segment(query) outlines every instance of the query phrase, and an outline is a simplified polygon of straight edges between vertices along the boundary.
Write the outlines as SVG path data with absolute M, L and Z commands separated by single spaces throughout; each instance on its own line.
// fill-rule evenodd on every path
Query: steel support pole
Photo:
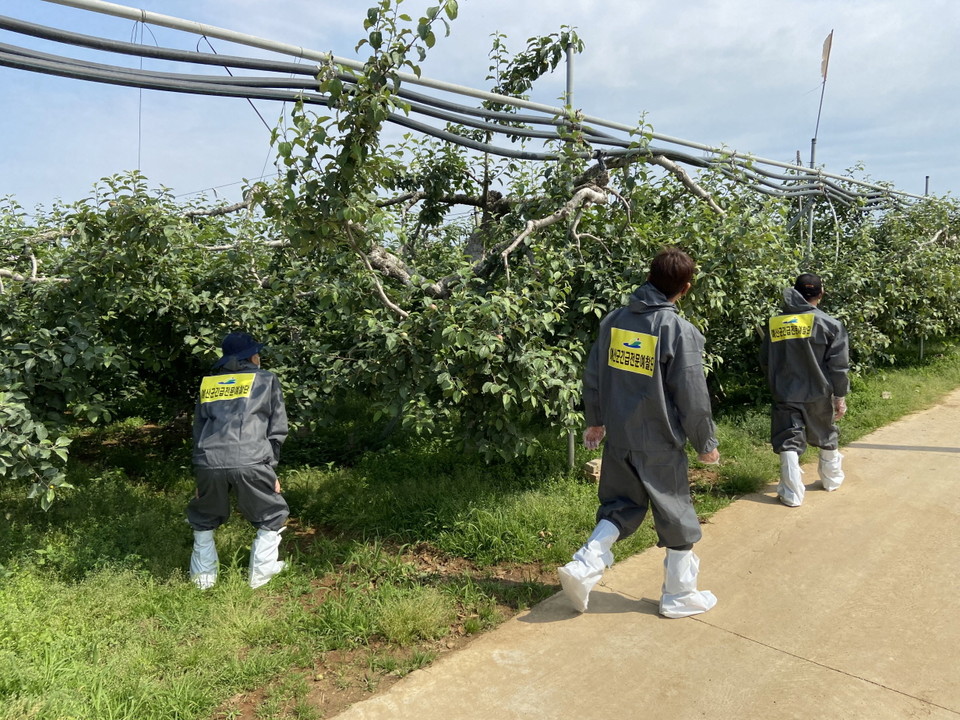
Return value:
M 808 258 L 812 257 L 813 252 L 814 224 L 814 203 L 811 197 L 810 207 L 808 215 L 808 229 L 807 252 Z M 810 165 L 812 171 L 815 166 L 816 138 L 811 138 Z

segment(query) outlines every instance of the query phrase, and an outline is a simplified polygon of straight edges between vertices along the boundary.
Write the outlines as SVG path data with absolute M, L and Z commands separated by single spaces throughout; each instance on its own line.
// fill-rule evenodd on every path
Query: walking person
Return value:
M 676 304 L 690 289 L 694 273 L 694 260 L 677 248 L 663 249 L 652 261 L 647 282 L 633 293 L 628 305 L 611 312 L 601 322 L 599 336 L 590 353 L 584 379 L 585 430 L 584 444 L 594 450 L 606 436 L 599 482 L 597 524 L 589 539 L 559 571 L 562 589 L 577 611 L 586 611 L 590 592 L 613 561 L 612 545 L 635 532 L 651 507 L 659 545 L 665 548 L 664 575 L 659 612 L 669 618 L 683 617 L 709 611 L 718 601 L 711 592 L 697 590 L 699 560 L 692 550 L 702 533 L 690 494 L 685 444 L 688 438 L 702 463 L 719 463 L 718 445 L 702 363 L 704 340 L 702 334 L 679 314 Z
M 782 313 L 770 318 L 765 334 L 761 356 L 773 400 L 771 415 L 771 444 L 780 457 L 780 478 L 777 492 L 780 502 L 790 507 L 801 506 L 805 492 L 799 458 L 809 445 L 819 448 L 818 474 L 823 488 L 828 491 L 837 490 L 843 482 L 842 457 L 838 449 L 839 431 L 836 423 L 847 411 L 845 398 L 849 390 L 849 342 L 847 333 L 841 322 L 819 309 L 824 293 L 822 279 L 813 273 L 803 273 L 797 277 L 794 286 L 784 290 Z
M 218 559 L 213 532 L 228 519 L 230 512 L 230 491 L 235 492 L 239 511 L 257 530 L 250 552 L 249 583 L 253 589 L 264 585 L 285 566 L 278 560 L 280 535 L 289 513 L 275 470 L 279 460 L 280 448 L 288 433 L 288 423 L 280 385 L 275 375 L 260 368 L 260 355 L 263 345 L 245 332 L 232 332 L 222 340 L 222 356 L 213 367 L 214 373 L 203 378 L 196 407 L 193 431 L 193 461 L 197 490 L 187 509 L 187 519 L 194 531 L 194 546 L 190 564 L 190 577 L 199 588 L 206 589 L 215 585 L 218 572 Z

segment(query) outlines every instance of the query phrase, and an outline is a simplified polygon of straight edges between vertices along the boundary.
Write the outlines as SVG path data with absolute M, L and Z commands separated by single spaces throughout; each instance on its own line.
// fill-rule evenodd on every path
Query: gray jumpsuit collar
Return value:
M 788 314 L 795 314 L 813 311 L 817 307 L 809 303 L 794 287 L 788 287 L 783 290 L 783 299 L 784 297 L 783 311 Z
M 675 304 L 671 303 L 664 294 L 651 283 L 647 282 L 637 289 L 631 296 L 628 305 L 630 311 L 636 313 L 644 313 L 651 312 L 662 309 L 678 314 L 678 310 Z

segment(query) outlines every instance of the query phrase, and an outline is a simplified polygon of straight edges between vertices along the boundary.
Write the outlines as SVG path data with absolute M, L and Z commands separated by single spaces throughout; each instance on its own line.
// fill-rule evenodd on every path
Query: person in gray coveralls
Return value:
M 713 593 L 697 590 L 699 560 L 692 550 L 702 533 L 690 494 L 685 443 L 689 439 L 701 462 L 719 463 L 718 445 L 702 363 L 705 337 L 679 314 L 675 303 L 691 289 L 695 262 L 683 251 L 672 248 L 661 251 L 653 260 L 647 282 L 632 294 L 629 305 L 611 312 L 601 322 L 599 336 L 590 353 L 584 378 L 585 446 L 594 450 L 606 436 L 599 482 L 597 524 L 589 539 L 559 571 L 562 590 L 577 611 L 586 611 L 590 592 L 613 561 L 612 544 L 635 533 L 651 506 L 659 545 L 666 548 L 660 614 L 674 619 L 708 611 L 717 603 Z
M 823 488 L 829 492 L 838 489 L 844 479 L 838 447 L 839 432 L 836 423 L 847 411 L 845 398 L 849 390 L 849 342 L 847 333 L 841 322 L 822 311 L 818 306 L 824 294 L 821 278 L 814 274 L 804 273 L 797 278 L 793 287 L 783 290 L 784 303 L 780 314 L 770 318 L 765 334 L 761 358 L 773 399 L 771 415 L 771 444 L 780 457 L 781 467 L 778 497 L 785 506 L 796 507 L 802 504 L 805 492 L 799 460 L 808 443 L 820 449 L 818 471 Z
M 216 583 L 219 562 L 213 532 L 228 519 L 230 512 L 229 490 L 236 492 L 238 510 L 257 530 L 250 553 L 249 584 L 254 588 L 264 585 L 285 566 L 278 558 L 281 531 L 289 513 L 275 470 L 279 460 L 280 448 L 288 433 L 288 423 L 280 385 L 275 375 L 260 368 L 260 352 L 264 346 L 247 333 L 231 332 L 222 341 L 222 356 L 214 366 L 214 373 L 203 378 L 195 411 L 193 431 L 193 461 L 197 490 L 187 509 L 187 519 L 194 531 L 194 546 L 190 564 L 190 577 L 201 590 L 211 587 Z

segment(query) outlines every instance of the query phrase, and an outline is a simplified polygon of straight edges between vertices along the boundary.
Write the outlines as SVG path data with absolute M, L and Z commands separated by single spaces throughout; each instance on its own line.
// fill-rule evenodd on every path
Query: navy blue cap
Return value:
M 252 336 L 247 333 L 241 332 L 232 332 L 224 337 L 221 345 L 222 353 L 222 357 L 214 364 L 214 368 L 219 368 L 228 362 L 232 359 L 239 361 L 246 360 L 259 353 L 265 345 L 256 341 Z

